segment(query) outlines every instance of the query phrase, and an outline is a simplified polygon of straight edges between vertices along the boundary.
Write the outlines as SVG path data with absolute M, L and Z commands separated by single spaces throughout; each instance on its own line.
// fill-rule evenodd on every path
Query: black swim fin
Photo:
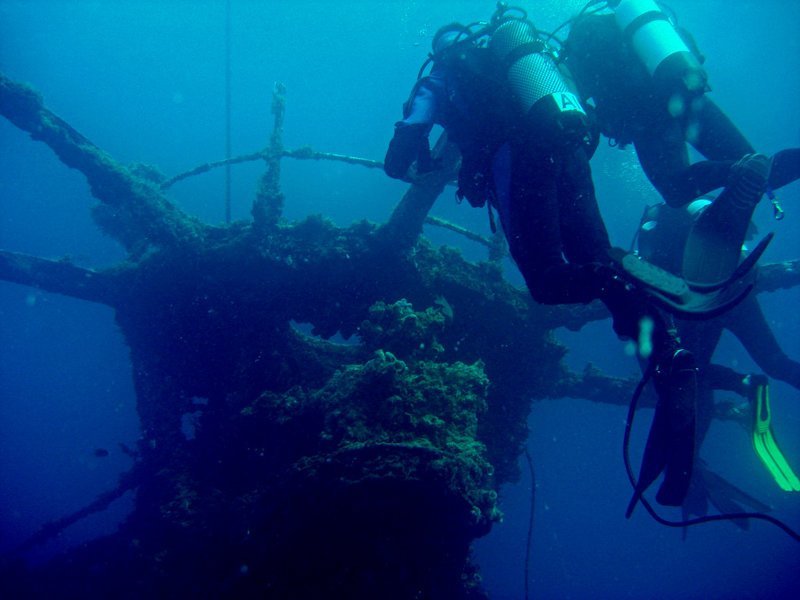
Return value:
M 708 512 L 708 504 L 713 505 L 720 514 L 733 514 L 747 512 L 751 510 L 761 513 L 766 513 L 770 511 L 771 507 L 745 492 L 708 468 L 703 461 L 697 461 L 689 495 L 682 508 L 683 519 L 686 520 L 693 516 L 705 516 Z M 747 519 L 732 519 L 739 529 L 747 530 L 749 526 Z
M 646 445 L 634 494 L 626 511 L 626 517 L 630 517 L 642 494 L 663 472 L 664 478 L 655 498 L 660 504 L 668 506 L 681 506 L 686 498 L 691 481 L 695 450 L 697 374 L 694 359 L 690 352 L 680 349 L 673 354 L 663 357 L 656 366 L 654 381 L 658 395 L 655 413 Z
M 708 514 L 709 504 L 708 494 L 703 479 L 701 461 L 698 460 L 693 471 L 693 475 L 688 493 L 681 508 L 682 517 L 682 521 L 687 521 L 693 517 L 703 517 Z M 686 539 L 687 527 L 683 527 L 683 539 Z
M 616 265 L 621 276 L 641 290 L 657 305 L 680 318 L 689 319 L 707 319 L 721 314 L 732 308 L 742 300 L 753 287 L 756 273 L 751 269 L 758 257 L 744 265 L 743 269 L 735 271 L 736 276 L 725 282 L 704 288 L 695 289 L 681 278 L 635 255 L 618 248 L 612 248 L 608 253 Z

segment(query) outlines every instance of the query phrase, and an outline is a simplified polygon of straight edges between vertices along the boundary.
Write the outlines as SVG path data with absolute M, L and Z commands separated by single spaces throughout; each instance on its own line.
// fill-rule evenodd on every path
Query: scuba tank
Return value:
M 708 89 L 706 73 L 695 56 L 668 17 L 659 7 L 654 0 L 618 0 L 608 3 L 613 10 L 615 19 L 622 32 L 646 67 L 657 86 L 667 94 L 682 92 L 691 95 L 700 95 Z
M 548 135 L 555 141 L 583 141 L 588 130 L 586 114 L 575 92 L 566 81 L 559 69 L 554 58 L 529 21 L 523 19 L 511 18 L 499 24 L 491 36 L 488 46 L 504 71 L 516 105 L 526 117 L 526 124 L 534 134 Z

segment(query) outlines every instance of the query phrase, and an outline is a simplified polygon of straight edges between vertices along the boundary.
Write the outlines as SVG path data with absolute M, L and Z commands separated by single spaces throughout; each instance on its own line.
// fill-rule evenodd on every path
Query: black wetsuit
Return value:
M 721 109 L 705 94 L 692 96 L 664 92 L 655 86 L 649 74 L 624 37 L 611 14 L 582 16 L 573 25 L 566 43 L 566 62 L 574 76 L 582 97 L 593 101 L 599 131 L 619 145 L 633 144 L 645 174 L 669 205 L 678 207 L 727 184 L 731 168 L 743 156 L 754 153 L 754 148 Z M 774 157 L 769 182 L 772 189 L 776 189 L 800 177 L 800 147 L 778 152 Z M 690 163 L 687 143 L 691 145 L 708 160 Z
M 462 171 L 458 177 L 462 187 L 477 179 L 486 183 L 482 191 L 499 213 L 512 256 L 521 272 L 534 299 L 544 304 L 583 303 L 599 298 L 607 304 L 615 319 L 615 329 L 622 335 L 636 337 L 639 319 L 646 314 L 655 313 L 639 295 L 623 285 L 609 285 L 609 238 L 598 208 L 586 149 L 582 143 L 554 143 L 529 135 L 526 129 L 507 121 L 509 110 L 496 110 L 484 101 L 477 105 L 472 99 L 478 96 L 462 84 L 465 78 L 438 64 L 429 76 L 418 86 L 406 107 L 405 119 L 397 123 L 385 162 L 387 175 L 402 178 L 412 162 L 426 155 L 427 137 L 433 124 L 442 124 L 462 153 Z
M 413 96 L 405 106 L 404 120 L 398 122 L 384 164 L 388 175 L 402 178 L 414 160 L 421 164 L 429 160 L 427 137 L 433 124 L 441 124 L 463 153 L 459 185 L 472 204 L 480 204 L 482 192 L 498 210 L 512 255 L 535 301 L 548 304 L 583 303 L 599 298 L 609 309 L 617 335 L 638 340 L 640 322 L 648 317 L 653 324 L 654 382 L 659 399 L 630 511 L 643 491 L 663 472 L 665 476 L 656 498 L 661 504 L 680 505 L 686 494 L 694 456 L 695 386 L 691 355 L 679 349 L 677 340 L 667 321 L 638 288 L 620 278 L 608 256 L 610 241 L 597 204 L 584 137 L 569 135 L 567 140 L 541 135 L 544 126 L 507 109 L 499 91 L 504 87 L 495 74 L 503 72 L 502 64 L 483 72 L 460 73 L 458 68 L 445 64 L 436 64 L 430 76 L 415 86 Z M 457 56 L 488 51 L 474 46 Z M 474 64 L 479 66 L 485 61 L 476 57 Z

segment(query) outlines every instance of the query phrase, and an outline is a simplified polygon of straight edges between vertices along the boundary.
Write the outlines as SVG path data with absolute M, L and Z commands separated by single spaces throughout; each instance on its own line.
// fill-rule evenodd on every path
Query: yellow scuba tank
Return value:
M 503 68 L 516 105 L 526 117 L 526 124 L 530 130 L 538 135 L 551 135 L 556 137 L 555 141 L 570 141 L 582 140 L 587 132 L 586 115 L 577 95 L 564 78 L 547 46 L 537 35 L 530 21 L 513 18 L 501 23 L 492 34 L 488 46 Z
M 609 4 L 614 12 L 616 22 L 657 85 L 666 93 L 681 92 L 697 96 L 707 90 L 707 77 L 697 58 L 691 51 L 666 14 L 662 11 L 654 0 L 618 0 Z

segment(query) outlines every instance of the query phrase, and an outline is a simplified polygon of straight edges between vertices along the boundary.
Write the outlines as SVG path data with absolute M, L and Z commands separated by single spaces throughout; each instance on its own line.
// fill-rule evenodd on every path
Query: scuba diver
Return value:
M 761 194 L 753 193 L 758 188 L 772 198 L 776 219 L 784 215 L 772 191 L 800 177 L 800 148 L 783 149 L 770 159 L 756 151 L 739 130 L 707 94 L 709 90 L 707 75 L 702 66 L 704 59 L 691 35 L 675 24 L 674 13 L 668 16 L 654 0 L 591 0 L 571 23 L 569 34 L 563 45 L 562 57 L 573 75 L 581 97 L 588 104 L 596 128 L 615 145 L 622 147 L 632 143 L 644 172 L 669 206 L 680 207 L 716 189 L 742 190 L 744 199 L 737 204 L 735 213 L 709 210 L 697 221 L 687 242 L 683 277 L 690 281 L 718 281 L 733 270 L 738 262 L 742 237 Z M 706 160 L 690 162 L 687 144 L 697 150 Z
M 755 295 L 750 294 L 728 312 L 711 320 L 699 321 L 676 320 L 680 340 L 694 355 L 698 372 L 696 440 L 698 452 L 714 415 L 713 390 L 730 391 L 748 399 L 748 410 L 733 409 L 735 413 L 750 415 L 750 433 L 756 455 L 783 491 L 800 491 L 800 482 L 780 450 L 771 427 L 772 414 L 769 399 L 769 377 L 784 381 L 800 391 L 800 363 L 788 357 L 778 343 L 766 320 Z M 648 207 L 645 211 L 635 241 L 638 253 L 648 261 L 674 273 L 680 273 L 685 246 L 695 221 L 716 202 L 718 208 L 731 200 L 723 197 L 715 201 L 705 198 L 698 199 L 681 208 L 672 208 L 663 203 Z M 743 512 L 742 503 L 764 513 L 769 508 L 715 474 L 703 462 L 694 475 L 687 500 L 683 507 L 685 517 L 706 514 L 709 501 L 722 513 Z M 766 375 L 739 373 L 727 367 L 712 363 L 712 356 L 725 329 L 735 336 Z M 751 224 L 748 237 L 754 234 L 755 226 Z M 740 527 L 746 527 L 746 521 L 736 520 Z
M 707 75 L 702 66 L 704 59 L 692 37 L 685 29 L 675 26 L 654 0 L 618 0 L 589 3 L 612 11 L 589 12 L 585 9 L 572 23 L 564 48 L 564 59 L 584 100 L 590 100 L 599 131 L 620 147 L 633 144 L 645 174 L 670 206 L 682 206 L 703 195 L 729 184 L 746 165 L 741 159 L 757 152 L 727 116 L 706 94 L 709 90 Z M 774 190 L 800 177 L 800 147 L 777 152 L 773 158 L 768 180 L 769 188 Z M 690 163 L 687 144 L 694 148 L 708 160 Z
M 691 35 L 675 23 L 653 0 L 618 0 L 606 2 L 590 2 L 572 23 L 563 54 L 584 100 L 592 103 L 590 111 L 600 132 L 621 147 L 633 143 L 643 170 L 667 203 L 648 210 L 639 235 L 639 253 L 648 261 L 693 282 L 713 282 L 726 278 L 740 263 L 741 249 L 759 197 L 800 177 L 800 148 L 779 151 L 771 160 L 758 153 L 717 105 L 709 98 L 707 76 L 701 65 L 705 61 Z M 713 388 L 731 390 L 753 399 L 754 404 L 769 400 L 764 376 L 746 377 L 710 362 L 724 328 L 733 332 L 768 376 L 781 379 L 800 389 L 800 364 L 789 359 L 777 343 L 754 296 L 747 297 L 739 306 L 716 320 L 700 322 L 679 321 L 680 340 L 694 353 L 700 375 L 698 402 L 698 442 L 703 440 L 711 418 Z M 758 451 L 759 456 L 783 489 L 794 489 L 797 480 L 777 448 L 767 423 L 755 422 L 754 444 L 757 450 L 772 447 L 777 458 L 772 460 L 769 452 Z M 687 143 L 708 159 L 690 164 Z M 695 199 L 721 186 L 726 189 L 713 201 Z M 767 406 L 754 414 L 770 414 Z M 776 217 L 782 217 L 779 205 L 775 204 Z
M 681 345 L 664 310 L 700 319 L 727 309 L 752 287 L 741 269 L 723 285 L 697 289 L 634 256 L 612 249 L 596 200 L 588 161 L 594 150 L 584 109 L 550 50 L 523 10 L 500 3 L 489 23 L 449 24 L 436 31 L 432 52 L 403 108 L 403 119 L 397 123 L 385 160 L 385 172 L 392 178 L 415 178 L 437 167 L 427 139 L 434 124 L 440 124 L 461 153 L 458 196 L 477 206 L 488 204 L 498 212 L 512 255 L 534 300 L 543 304 L 586 303 L 599 298 L 612 314 L 614 331 L 620 336 L 638 341 L 639 354 L 649 359 L 658 400 L 639 475 L 628 510 L 629 516 L 644 492 L 663 472 L 664 476 L 656 497 L 662 505 L 681 506 L 688 490 L 694 458 L 696 369 L 692 355 Z M 422 77 L 429 62 L 433 64 L 429 75 Z

